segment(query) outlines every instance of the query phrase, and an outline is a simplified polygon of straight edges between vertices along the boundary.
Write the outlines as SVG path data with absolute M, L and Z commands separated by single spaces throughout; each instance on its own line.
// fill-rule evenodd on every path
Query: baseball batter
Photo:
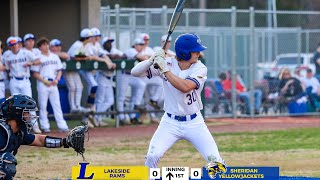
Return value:
M 33 66 L 32 70 L 34 71 L 34 75 L 37 80 L 37 90 L 39 95 L 38 98 L 40 113 L 40 117 L 39 118 L 42 130 L 47 133 L 50 132 L 50 126 L 49 121 L 47 115 L 47 108 L 48 98 L 52 107 L 57 125 L 57 126 L 61 132 L 68 132 L 69 129 L 65 120 L 64 120 L 60 102 L 60 98 L 58 89 L 57 85 L 61 77 L 62 73 L 62 64 L 60 58 L 49 50 L 49 40 L 45 38 L 41 38 L 37 44 L 38 48 L 40 49 L 41 53 L 39 57 L 41 64 L 37 66 Z
M 204 121 L 204 119 L 200 111 L 203 107 L 201 100 L 201 94 L 207 75 L 207 68 L 202 62 L 198 60 L 201 51 L 207 48 L 201 44 L 200 38 L 193 34 L 182 34 L 176 39 L 175 44 L 176 58 L 165 58 L 165 54 L 163 50 L 157 51 L 152 57 L 145 61 L 141 62 L 131 70 L 132 75 L 137 76 L 159 76 L 163 79 L 164 89 L 164 110 L 165 112 L 157 129 L 151 140 L 146 158 L 145 165 L 151 168 L 157 167 L 159 160 L 172 145 L 178 141 L 183 139 L 191 142 L 194 146 L 202 155 L 207 162 L 224 163 L 219 153 L 217 146 Z M 158 65 L 159 69 L 153 67 L 154 64 Z

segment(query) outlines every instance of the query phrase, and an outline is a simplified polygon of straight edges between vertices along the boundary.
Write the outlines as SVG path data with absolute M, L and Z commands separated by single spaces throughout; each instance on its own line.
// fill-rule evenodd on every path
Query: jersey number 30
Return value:
M 187 104 L 190 105 L 197 100 L 196 99 L 194 92 L 190 93 L 192 94 L 187 94 L 186 96 L 188 100 Z

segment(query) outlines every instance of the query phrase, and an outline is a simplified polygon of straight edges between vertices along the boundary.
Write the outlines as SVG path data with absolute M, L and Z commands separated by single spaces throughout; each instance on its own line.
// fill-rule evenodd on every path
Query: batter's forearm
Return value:
M 144 61 L 140 62 L 134 67 L 133 68 L 131 71 L 131 73 L 133 76 L 140 77 L 146 76 L 147 73 L 146 72 L 150 67 L 153 64 L 149 61 Z

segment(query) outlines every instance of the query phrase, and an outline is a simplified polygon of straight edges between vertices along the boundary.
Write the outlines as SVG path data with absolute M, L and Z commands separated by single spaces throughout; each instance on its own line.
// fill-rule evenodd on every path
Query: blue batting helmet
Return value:
M 202 51 L 206 49 L 206 47 L 201 44 L 201 41 L 199 37 L 193 34 L 183 34 L 178 36 L 175 42 L 175 49 L 177 58 L 179 59 L 188 61 L 191 57 L 191 52 L 198 52 Z

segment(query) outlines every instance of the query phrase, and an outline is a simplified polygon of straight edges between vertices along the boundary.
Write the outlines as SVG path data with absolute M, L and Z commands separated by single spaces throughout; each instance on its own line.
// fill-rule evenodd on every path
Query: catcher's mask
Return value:
M 16 120 L 18 126 L 20 130 L 25 130 L 29 133 L 31 131 L 34 124 L 38 118 L 37 114 L 36 113 L 38 110 L 36 103 L 34 99 L 28 96 L 19 94 L 20 95 L 15 95 L 11 96 L 7 99 L 1 104 L 2 118 L 7 121 L 12 119 Z

